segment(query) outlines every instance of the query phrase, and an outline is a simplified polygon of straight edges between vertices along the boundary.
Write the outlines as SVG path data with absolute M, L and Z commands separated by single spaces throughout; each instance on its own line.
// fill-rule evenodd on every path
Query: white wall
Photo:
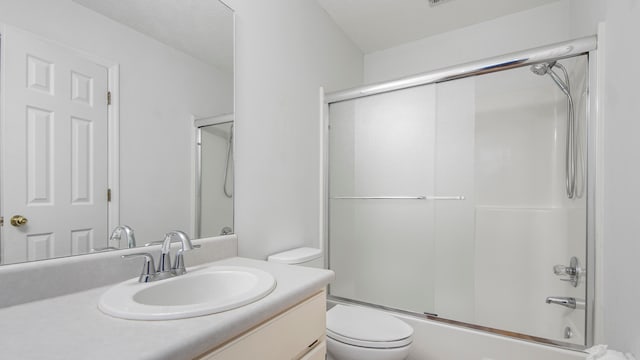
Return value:
M 265 258 L 268 254 L 299 246 L 317 246 L 320 229 L 320 130 L 318 89 L 322 85 L 329 91 L 360 85 L 362 75 L 362 54 L 338 29 L 325 12 L 312 0 L 274 0 L 270 1 L 228 0 L 229 5 L 237 11 L 236 40 L 236 182 L 235 221 L 239 242 L 239 255 L 255 258 Z
M 220 72 L 189 56 L 85 8 L 69 0 L 8 0 L 0 2 L 0 22 L 16 26 L 92 55 L 117 62 L 120 66 L 120 125 L 121 223 L 133 226 L 139 243 L 161 240 L 164 233 L 174 229 L 190 230 L 191 198 L 190 134 L 193 130 L 189 115 L 211 115 L 233 111 L 232 75 Z
M 640 46 L 638 42 L 640 31 L 640 2 L 636 0 L 623 0 L 619 1 L 606 1 L 605 71 L 604 124 L 604 323 L 605 341 L 613 347 L 640 355 L 640 308 L 637 303 L 640 298 L 640 282 L 638 278 L 638 258 L 640 254 L 640 241 L 638 237 L 640 233 L 640 186 L 640 147 L 637 137 L 640 132 L 640 104 L 637 91 L 640 80 Z
M 640 309 L 637 305 L 640 294 L 640 281 L 638 281 L 637 260 L 640 253 L 640 242 L 637 237 L 640 231 L 638 200 L 640 196 L 640 171 L 637 165 L 640 161 L 640 147 L 636 138 L 640 130 L 640 104 L 637 99 L 637 85 L 640 80 L 640 71 L 637 65 L 640 61 L 640 46 L 637 41 L 637 36 L 640 32 L 640 2 L 636 0 L 606 1 L 589 0 L 571 0 L 571 35 L 582 35 L 596 32 L 598 21 L 604 21 L 605 35 L 603 41 L 604 57 L 598 60 L 604 63 L 604 92 L 599 109 L 603 126 L 603 154 L 604 218 L 601 223 L 603 236 L 600 258 L 604 260 L 601 267 L 603 280 L 596 289 L 599 299 L 603 300 L 598 308 L 602 309 L 601 322 L 596 324 L 600 341 L 620 350 L 633 352 L 636 356 L 640 355 Z
M 493 20 L 411 42 L 395 47 L 365 55 L 364 76 L 365 83 L 373 83 L 398 78 L 449 66 L 548 44 L 569 39 L 569 5 L 565 0 L 550 4 Z
M 598 27 L 598 23 L 604 20 L 607 5 L 607 1 L 597 0 L 564 0 L 568 1 L 570 9 L 569 14 L 569 20 L 570 34 L 572 38 L 593 35 L 597 33 Z

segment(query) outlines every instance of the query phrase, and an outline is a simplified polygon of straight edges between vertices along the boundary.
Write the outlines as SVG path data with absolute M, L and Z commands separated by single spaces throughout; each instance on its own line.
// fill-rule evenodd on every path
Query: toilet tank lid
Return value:
M 321 257 L 322 253 L 321 249 L 306 247 L 302 247 L 275 254 L 269 256 L 267 260 L 271 262 L 281 263 L 286 264 L 298 264 L 303 263 L 317 259 Z

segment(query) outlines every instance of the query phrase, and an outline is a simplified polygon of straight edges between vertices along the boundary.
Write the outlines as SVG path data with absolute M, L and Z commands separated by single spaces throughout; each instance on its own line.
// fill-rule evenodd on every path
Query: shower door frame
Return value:
M 194 156 L 195 178 L 195 184 L 193 201 L 194 213 L 192 226 L 194 237 L 201 238 L 202 218 L 202 213 L 201 209 L 202 201 L 202 151 L 202 129 L 203 127 L 227 124 L 233 124 L 235 120 L 234 113 L 225 114 L 206 117 L 201 117 L 191 116 L 194 127 L 194 137 L 195 152 Z M 232 200 L 233 204 L 233 233 L 235 233 L 235 196 Z M 232 141 L 232 152 L 235 152 L 235 141 Z
M 586 263 L 585 340 L 585 345 L 563 342 L 457 321 L 389 308 L 387 307 L 334 296 L 328 291 L 329 301 L 358 304 L 396 312 L 403 314 L 515 338 L 549 345 L 581 350 L 593 346 L 595 334 L 594 322 L 597 315 L 595 306 L 596 264 L 596 242 L 601 243 L 596 238 L 596 223 L 601 221 L 602 212 L 600 208 L 596 208 L 596 165 L 600 165 L 598 131 L 600 127 L 597 89 L 601 86 L 598 77 L 600 73 L 597 59 L 598 37 L 594 35 L 576 39 L 445 68 L 399 79 L 325 94 L 320 88 L 321 122 L 321 158 L 322 162 L 321 215 L 322 232 L 321 241 L 326 252 L 325 267 L 330 269 L 329 247 L 329 153 L 329 108 L 331 104 L 418 86 L 437 83 L 527 66 L 539 63 L 586 55 L 588 63 L 587 69 L 586 136 L 587 159 L 586 164 L 586 217 L 587 221 L 586 236 Z

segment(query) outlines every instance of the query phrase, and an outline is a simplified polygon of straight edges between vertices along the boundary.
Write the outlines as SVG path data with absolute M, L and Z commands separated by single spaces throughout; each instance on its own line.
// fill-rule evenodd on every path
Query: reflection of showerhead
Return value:
M 228 143 L 231 144 L 233 139 L 234 127 L 233 123 L 232 125 L 231 123 L 230 130 L 228 139 Z
M 229 132 L 229 135 L 227 143 L 227 154 L 225 162 L 225 168 L 223 188 L 224 193 L 227 198 L 233 198 L 233 189 L 227 189 L 229 176 L 230 167 L 232 166 L 233 150 L 233 148 L 234 124 L 231 124 Z M 226 229 L 226 227 L 222 230 Z

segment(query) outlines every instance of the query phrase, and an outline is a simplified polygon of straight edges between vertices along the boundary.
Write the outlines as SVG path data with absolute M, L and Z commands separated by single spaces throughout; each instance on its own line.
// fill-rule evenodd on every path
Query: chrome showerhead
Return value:
M 556 84 L 557 84 L 564 94 L 570 97 L 569 77 L 567 72 L 563 65 L 555 61 L 551 61 L 533 65 L 529 68 L 533 73 L 537 75 L 543 76 L 548 74 Z M 553 69 L 555 67 L 557 67 L 563 72 L 565 80 L 563 81 Z
M 532 72 L 538 75 L 545 75 L 550 72 L 552 68 L 556 65 L 556 61 L 551 61 L 553 62 L 548 62 L 536 64 L 531 66 L 531 68 L 530 68 Z

